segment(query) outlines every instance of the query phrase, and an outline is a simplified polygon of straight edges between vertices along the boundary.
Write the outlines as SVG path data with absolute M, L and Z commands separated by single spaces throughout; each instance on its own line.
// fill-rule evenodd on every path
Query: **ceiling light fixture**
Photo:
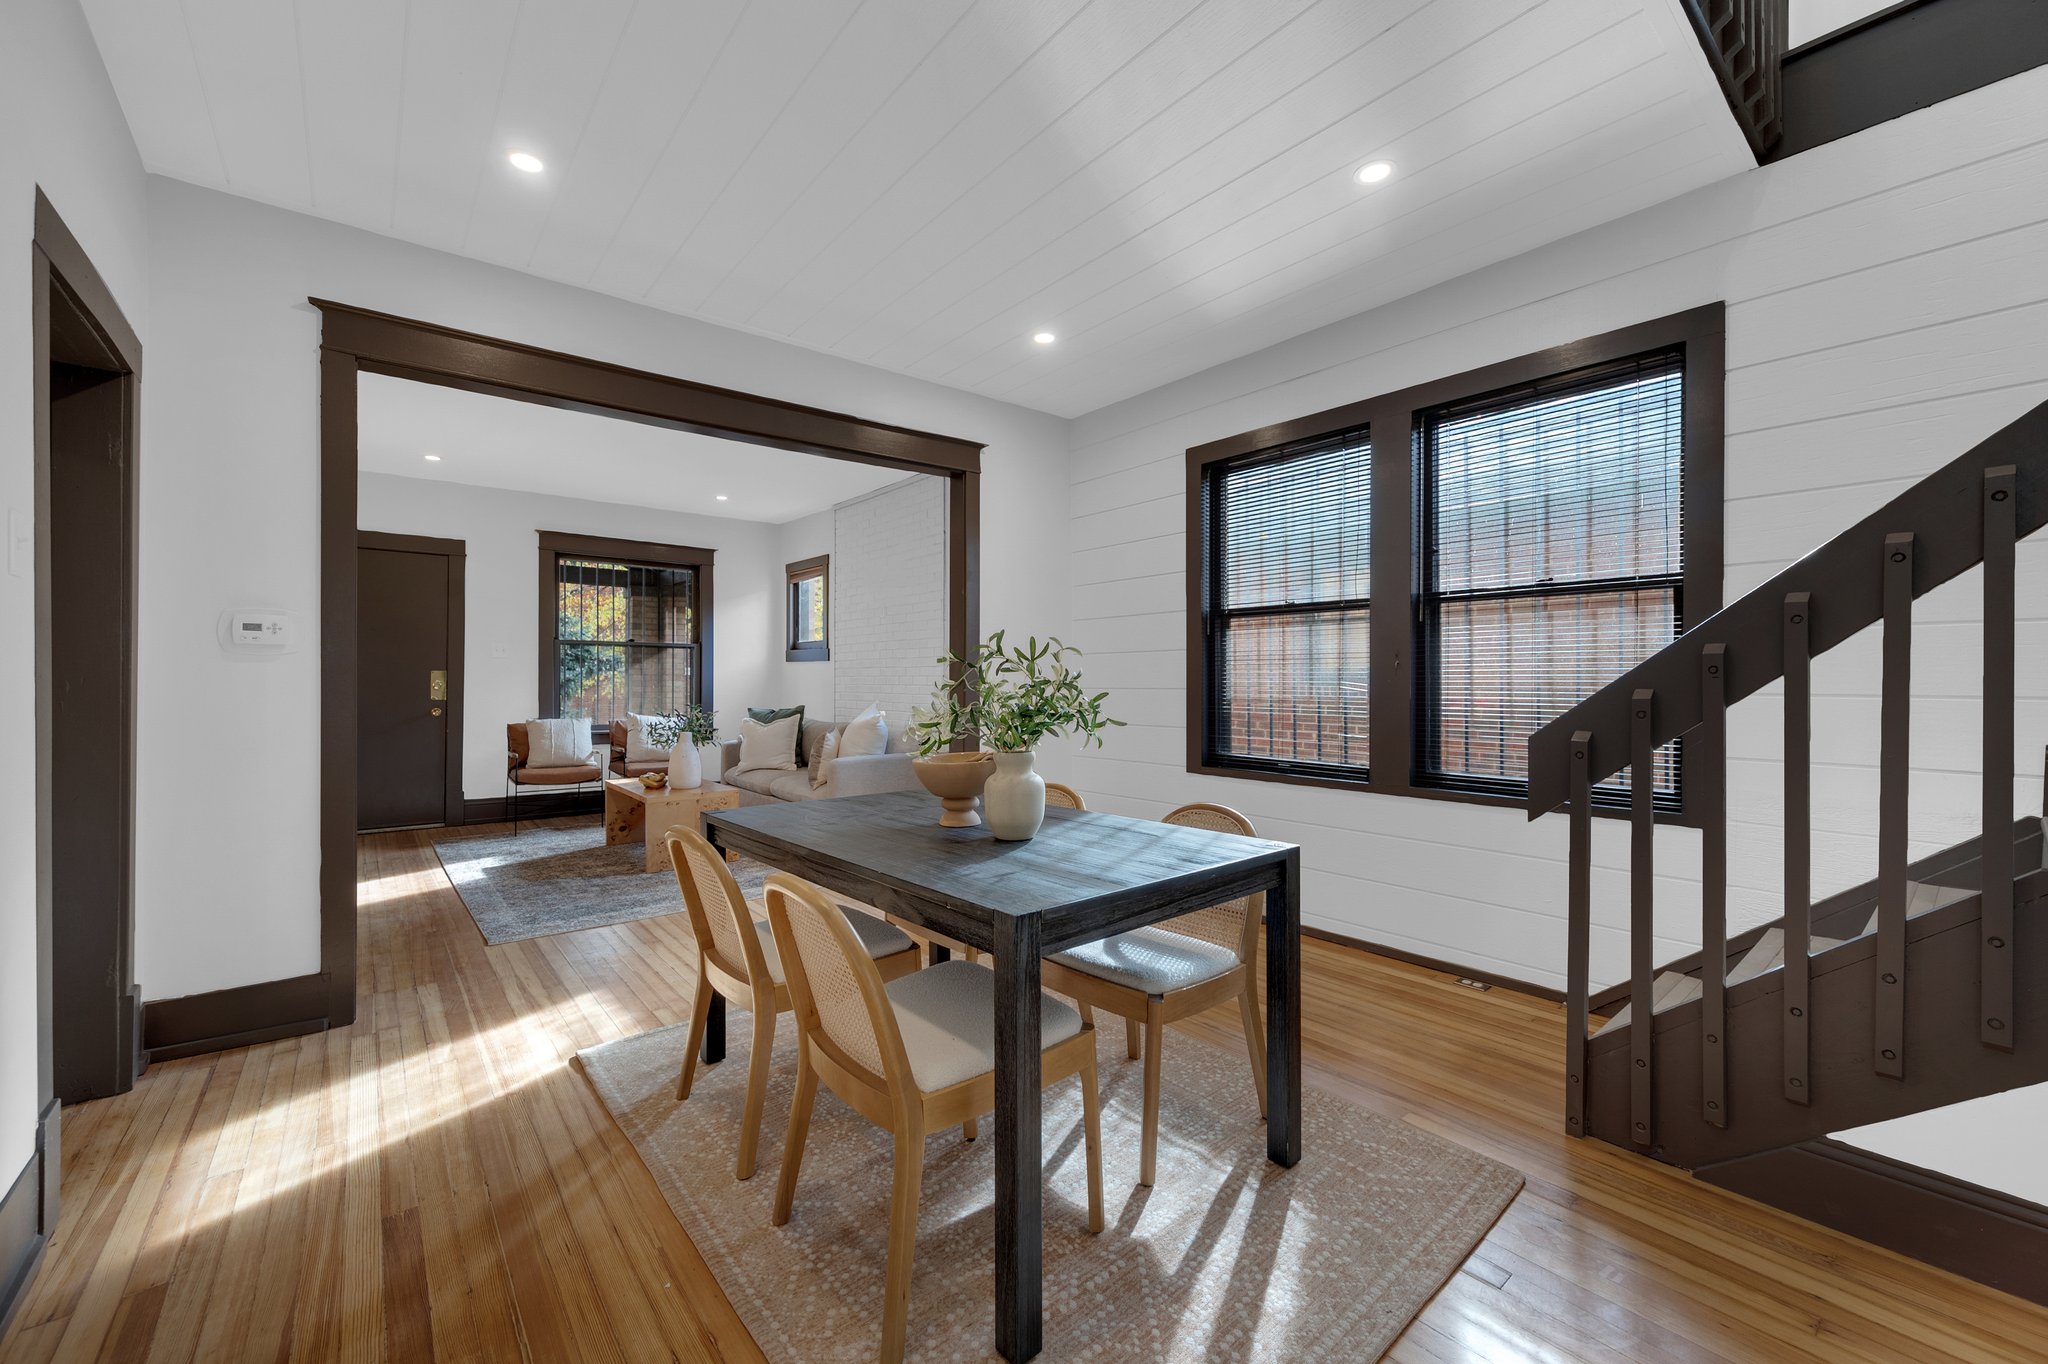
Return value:
M 1364 185 L 1376 184 L 1389 178 L 1394 170 L 1393 163 L 1383 160 L 1376 160 L 1361 166 L 1354 175 L 1357 182 Z
M 515 150 L 509 153 L 508 158 L 511 165 L 521 171 L 531 174 L 537 174 L 544 170 L 544 163 L 536 156 L 528 152 Z
M 719 494 L 721 495 L 716 495 L 716 500 L 722 502 L 730 500 L 727 495 Z
M 439 454 L 433 453 L 428 453 L 424 455 L 424 459 L 431 462 L 439 462 L 443 459 Z
M 1037 345 L 1046 346 L 1053 344 L 1057 339 L 1056 333 L 1048 331 L 1039 331 L 1033 335 L 1032 339 Z

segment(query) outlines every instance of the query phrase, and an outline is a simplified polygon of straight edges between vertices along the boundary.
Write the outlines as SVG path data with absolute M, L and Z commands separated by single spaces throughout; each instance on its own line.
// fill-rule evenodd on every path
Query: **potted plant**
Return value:
M 703 774 L 700 748 L 716 743 L 715 713 L 696 704 L 686 704 L 680 708 L 645 718 L 644 730 L 650 745 L 670 748 L 668 787 L 678 790 L 694 789 L 702 784 Z
M 982 755 L 938 753 L 960 739 L 976 737 L 993 752 L 992 771 L 987 770 L 982 794 L 991 833 L 1000 840 L 1021 841 L 1034 837 L 1044 818 L 1044 781 L 1034 770 L 1034 746 L 1043 738 L 1078 734 L 1084 745 L 1101 745 L 1103 730 L 1123 724 L 1102 714 L 1107 692 L 1088 694 L 1074 665 L 1081 653 L 1052 637 L 1042 643 L 1034 635 L 1025 646 L 1009 646 L 1000 630 L 963 660 L 950 653 L 939 660 L 959 675 L 936 685 L 930 705 L 914 708 L 910 735 L 920 754 L 918 774 L 933 793 L 948 796 L 927 775 L 951 777 L 937 768 L 946 762 L 965 768 Z

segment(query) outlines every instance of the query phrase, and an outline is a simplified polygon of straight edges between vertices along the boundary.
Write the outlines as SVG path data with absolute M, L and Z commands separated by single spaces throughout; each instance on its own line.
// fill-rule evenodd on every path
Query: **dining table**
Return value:
M 994 1175 L 995 1346 L 1006 1361 L 1029 1361 L 1042 1348 L 1041 956 L 1246 896 L 1264 895 L 1267 1146 L 1270 1161 L 1289 1168 L 1301 1160 L 1299 847 L 1293 844 L 1100 812 L 1049 808 L 1035 838 L 999 841 L 985 827 L 943 828 L 937 799 L 918 791 L 758 805 L 706 814 L 706 835 L 722 852 L 743 854 L 987 954 L 995 976 Z M 701 1056 L 708 1065 L 724 1057 L 724 1001 L 714 993 Z

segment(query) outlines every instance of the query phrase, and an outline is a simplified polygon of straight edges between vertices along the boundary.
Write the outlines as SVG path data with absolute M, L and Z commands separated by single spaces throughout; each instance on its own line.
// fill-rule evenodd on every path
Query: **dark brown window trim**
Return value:
M 558 560 L 560 556 L 605 558 L 634 563 L 696 569 L 698 628 L 695 704 L 714 710 L 712 682 L 713 640 L 713 549 L 538 530 L 538 686 L 539 716 L 553 717 L 559 714 L 558 661 L 556 654 Z M 608 736 L 611 717 L 591 717 L 593 740 L 604 741 Z
M 1725 365 L 1723 303 L 1716 303 L 1188 448 L 1185 468 L 1187 769 L 1189 773 L 1442 800 L 1520 811 L 1527 802 L 1517 795 L 1464 791 L 1416 783 L 1413 770 L 1417 693 L 1415 633 L 1422 575 L 1418 561 L 1416 421 L 1428 409 L 1580 369 L 1680 346 L 1686 357 L 1683 488 L 1685 555 L 1684 620 L 1703 621 L 1722 605 L 1724 509 L 1723 452 Z M 1203 615 L 1206 581 L 1202 509 L 1204 481 L 1209 465 L 1363 427 L 1372 431 L 1373 599 L 1369 671 L 1372 761 L 1368 773 L 1293 772 L 1216 761 L 1204 751 L 1208 724 L 1208 652 Z M 1689 807 L 1659 813 L 1659 822 L 1695 825 Z
M 821 555 L 787 564 L 785 582 L 786 662 L 830 661 L 830 555 Z M 825 594 L 826 610 L 825 635 L 821 640 L 799 642 L 795 605 L 795 589 L 798 583 L 813 577 L 821 578 Z

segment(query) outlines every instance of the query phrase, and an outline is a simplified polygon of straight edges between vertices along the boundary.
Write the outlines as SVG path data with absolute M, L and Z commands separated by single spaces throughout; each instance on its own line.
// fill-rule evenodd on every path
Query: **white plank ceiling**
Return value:
M 1752 162 L 1675 0 L 82 0 L 145 162 L 151 171 L 1064 415 L 1082 413 L 1751 167 Z M 1398 168 L 1382 185 L 1360 187 L 1351 172 L 1377 158 Z M 510 168 L 514 148 L 544 159 L 538 176 Z

